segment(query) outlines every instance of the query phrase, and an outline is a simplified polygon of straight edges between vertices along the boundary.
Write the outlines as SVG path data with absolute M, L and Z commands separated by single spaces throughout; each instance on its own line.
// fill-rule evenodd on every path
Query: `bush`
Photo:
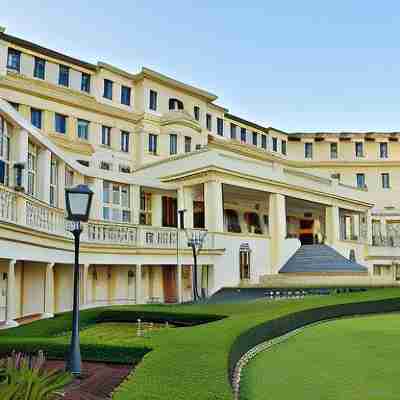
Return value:
M 136 323 L 138 319 L 145 322 L 163 323 L 167 322 L 170 324 L 177 326 L 192 326 L 204 324 L 220 320 L 226 317 L 217 315 L 202 314 L 174 313 L 151 311 L 116 310 L 107 310 L 100 313 L 97 318 L 97 323 L 108 322 L 127 322 Z
M 14 352 L 11 356 L 0 361 L 0 398 L 3 400 L 44 400 L 52 398 L 57 392 L 72 380 L 71 374 L 60 371 L 54 371 L 48 372 L 44 370 L 45 359 L 41 351 L 37 357 L 33 357 Z
M 128 347 L 107 345 L 91 344 L 81 344 L 81 353 L 83 361 L 88 361 L 107 362 L 125 364 L 136 364 L 152 349 L 145 347 Z M 22 341 L 15 339 L 3 340 L 0 344 L 0 356 L 9 356 L 14 351 L 22 352 L 31 355 L 43 350 L 45 351 L 45 356 L 49 359 L 56 359 L 65 360 L 69 351 L 69 344 L 56 342 L 47 339 L 26 339 Z

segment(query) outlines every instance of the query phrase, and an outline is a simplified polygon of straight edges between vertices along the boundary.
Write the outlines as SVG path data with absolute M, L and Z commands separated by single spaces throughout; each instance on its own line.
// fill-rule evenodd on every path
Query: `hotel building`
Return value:
M 90 220 L 84 227 L 81 248 L 81 308 L 103 305 L 190 301 L 192 294 L 192 254 L 186 239 L 206 235 L 199 256 L 199 286 L 203 295 L 208 296 L 224 286 L 257 285 L 396 285 L 400 274 L 397 264 L 400 254 L 400 132 L 288 133 L 241 119 L 216 103 L 216 95 L 145 68 L 137 73 L 127 72 L 106 63 L 91 64 L 10 35 L 2 27 L 0 35 L 0 319 L 4 326 L 15 326 L 19 319 L 34 316 L 47 317 L 72 308 L 73 238 L 66 228 L 64 190 L 68 187 L 86 183 L 94 193 Z M 178 226 L 178 210 L 184 210 L 184 229 Z

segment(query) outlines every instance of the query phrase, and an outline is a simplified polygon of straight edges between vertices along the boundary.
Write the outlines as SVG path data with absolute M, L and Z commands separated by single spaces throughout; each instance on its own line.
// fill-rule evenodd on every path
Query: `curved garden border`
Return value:
M 334 305 L 315 308 L 294 313 L 263 323 L 252 328 L 238 336 L 231 347 L 228 363 L 228 370 L 230 385 L 237 396 L 238 384 L 237 368 L 241 367 L 240 360 L 254 355 L 262 349 L 267 347 L 271 340 L 284 336 L 291 332 L 316 323 L 344 317 L 371 314 L 377 314 L 400 311 L 400 299 L 384 299 L 386 300 L 371 301 Z

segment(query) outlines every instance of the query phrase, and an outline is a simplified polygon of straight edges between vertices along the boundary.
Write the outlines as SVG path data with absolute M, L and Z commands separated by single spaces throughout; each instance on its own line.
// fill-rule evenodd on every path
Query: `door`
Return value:
M 309 245 L 314 243 L 313 230 L 313 228 L 314 220 L 303 219 L 301 220 L 300 221 L 300 231 L 299 238 L 301 242 L 302 245 Z
M 176 267 L 174 266 L 164 266 L 162 267 L 163 273 L 163 280 L 164 298 L 164 302 L 167 303 L 173 303 L 177 302 L 177 290 L 176 271 Z

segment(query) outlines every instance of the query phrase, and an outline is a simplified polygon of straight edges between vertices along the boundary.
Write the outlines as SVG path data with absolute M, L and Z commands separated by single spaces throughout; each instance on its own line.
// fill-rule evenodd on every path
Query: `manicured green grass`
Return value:
M 226 318 L 198 326 L 166 329 L 147 338 L 129 338 L 132 332 L 124 326 L 116 326 L 108 330 L 100 326 L 96 335 L 96 328 L 89 328 L 82 332 L 82 345 L 86 347 L 88 357 L 98 359 L 110 359 L 114 361 L 119 357 L 125 360 L 130 357 L 130 351 L 134 355 L 140 355 L 150 349 L 133 373 L 120 387 L 114 395 L 114 400 L 182 400 L 193 399 L 200 400 L 233 399 L 228 377 L 228 357 L 233 343 L 238 336 L 250 328 L 272 319 L 298 311 L 326 305 L 393 298 L 400 298 L 400 289 L 385 289 L 383 290 L 371 290 L 362 293 L 344 294 L 320 297 L 312 297 L 300 300 L 260 301 L 236 304 L 161 306 L 139 306 L 113 307 L 112 310 L 131 310 L 136 317 L 142 312 L 180 314 L 183 318 L 189 314 L 204 314 L 226 316 Z M 46 351 L 51 346 L 67 345 L 68 335 L 58 336 L 71 327 L 71 313 L 58 316 L 52 320 L 45 320 L 5 332 L 0 334 L 0 351 L 19 345 L 30 346 L 38 342 Z M 82 326 L 94 325 L 104 309 L 81 311 Z M 106 350 L 100 351 L 101 346 Z
M 370 399 L 389 400 L 399 399 L 397 384 L 400 349 L 400 313 L 383 315 L 345 319 L 328 322 L 312 327 L 258 355 L 244 368 L 241 389 L 240 400 L 266 400 L 285 399 L 308 400 L 366 400 Z

